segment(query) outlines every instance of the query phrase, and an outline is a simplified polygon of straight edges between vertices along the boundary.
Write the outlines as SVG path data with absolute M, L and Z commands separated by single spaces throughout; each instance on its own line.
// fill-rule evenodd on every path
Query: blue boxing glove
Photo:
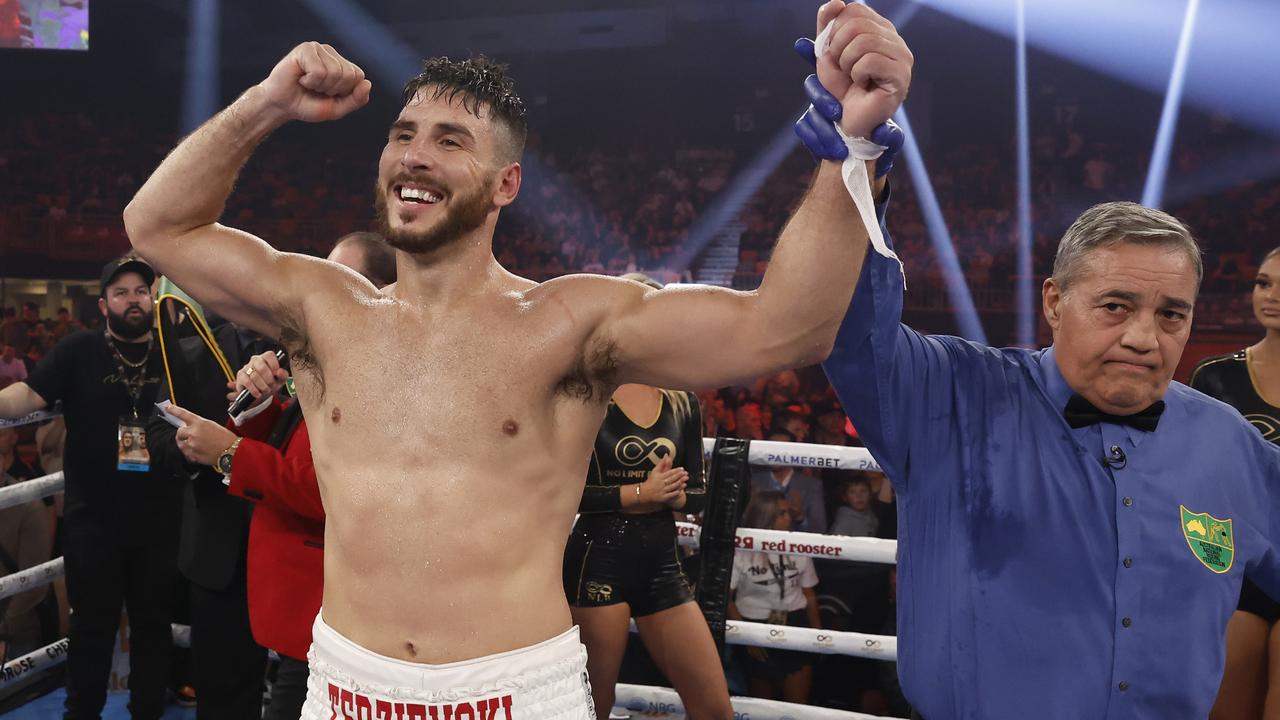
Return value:
M 839 100 L 829 93 L 821 84 L 816 75 L 811 74 L 804 82 L 805 93 L 812 104 L 795 124 L 795 131 L 797 135 L 816 160 L 843 161 L 848 155 L 848 150 L 836 127 L 842 116 L 842 107 Z M 887 148 L 876 161 L 875 175 L 878 179 L 888 174 L 905 139 L 901 128 L 890 120 L 873 129 L 870 141 Z M 816 64 L 814 40 L 802 37 L 794 45 L 796 52 L 811 64 Z

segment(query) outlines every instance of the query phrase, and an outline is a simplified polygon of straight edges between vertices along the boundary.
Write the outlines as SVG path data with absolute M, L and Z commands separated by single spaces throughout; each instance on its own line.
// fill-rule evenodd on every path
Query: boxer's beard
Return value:
M 122 339 L 128 341 L 137 339 L 147 334 L 153 328 L 154 312 L 139 309 L 141 313 L 129 314 L 130 307 L 125 314 L 117 314 L 108 309 L 107 314 L 107 324 L 112 333 Z
M 390 226 L 388 203 L 386 193 L 380 185 L 375 193 L 376 224 L 378 231 L 392 247 L 413 254 L 426 254 L 447 246 L 482 225 L 493 207 L 491 199 L 496 176 L 488 178 L 473 192 L 452 197 L 444 215 L 435 225 L 424 230 L 416 231 L 404 226 L 394 229 Z M 411 221 L 413 217 L 403 217 L 404 222 Z

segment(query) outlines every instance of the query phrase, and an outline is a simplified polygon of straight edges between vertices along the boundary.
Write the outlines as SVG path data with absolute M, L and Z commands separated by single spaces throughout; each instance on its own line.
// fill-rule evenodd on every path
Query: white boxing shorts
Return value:
M 382 656 L 359 646 L 331 629 L 318 614 L 313 625 L 313 642 L 308 656 L 309 670 L 308 689 L 301 720 L 596 720 L 586 669 L 586 651 L 580 641 L 577 627 L 533 646 L 469 660 L 436 665 L 414 663 Z

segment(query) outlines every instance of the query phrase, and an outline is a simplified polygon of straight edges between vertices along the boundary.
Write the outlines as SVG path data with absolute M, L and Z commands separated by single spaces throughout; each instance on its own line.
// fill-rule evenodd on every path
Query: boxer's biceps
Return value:
M 208 309 L 242 327 L 274 337 L 278 336 L 280 327 L 279 316 L 282 310 L 298 309 L 302 300 L 302 288 L 315 281 L 305 276 L 316 272 L 303 256 L 280 252 L 252 234 L 215 223 L 188 231 L 168 242 L 139 248 L 144 257 L 183 291 Z
M 699 389 L 749 381 L 767 373 L 792 366 L 795 349 L 786 332 L 771 333 L 761 321 L 757 294 L 704 285 L 680 285 L 649 293 L 639 305 L 613 319 L 608 335 L 613 338 L 618 382 L 636 382 L 672 389 Z

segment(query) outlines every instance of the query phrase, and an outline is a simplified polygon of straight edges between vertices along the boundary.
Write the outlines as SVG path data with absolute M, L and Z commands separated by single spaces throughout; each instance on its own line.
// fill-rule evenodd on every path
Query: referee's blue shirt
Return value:
M 1057 366 L 1053 350 L 995 349 L 954 337 L 922 335 L 901 324 L 903 281 L 897 263 L 870 251 L 855 295 L 825 369 L 862 439 L 895 486 L 899 506 L 898 585 L 899 674 L 906 696 L 926 719 L 1205 719 L 1223 677 L 1225 626 L 1237 603 L 1243 573 L 1279 599 L 1280 449 L 1262 438 L 1234 409 L 1176 382 L 1165 393 L 1166 408 L 1154 433 L 1108 423 L 1071 430 L 1061 414 L 1072 393 Z M 1114 449 L 1126 458 L 1122 468 L 1103 464 Z

